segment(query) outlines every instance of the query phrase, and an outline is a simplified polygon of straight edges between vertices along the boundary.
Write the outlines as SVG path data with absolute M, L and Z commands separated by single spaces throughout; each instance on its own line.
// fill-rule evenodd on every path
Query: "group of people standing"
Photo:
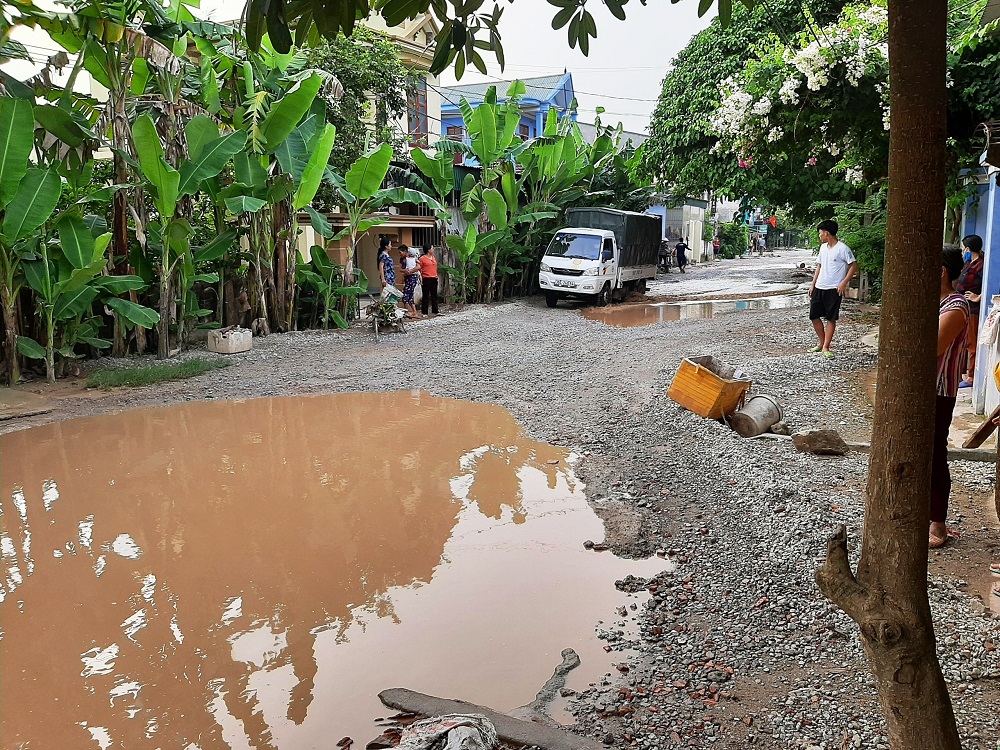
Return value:
M 406 244 L 400 243 L 397 247 L 399 258 L 399 269 L 403 279 L 402 300 L 410 318 L 427 317 L 429 311 L 435 316 L 439 314 L 438 288 L 438 264 L 435 253 L 435 248 L 431 245 L 423 245 L 419 256 L 415 256 Z M 396 287 L 397 273 L 396 265 L 391 254 L 393 244 L 391 238 L 382 235 L 379 240 L 378 265 L 382 290 L 389 286 Z M 416 313 L 415 292 L 419 283 L 421 290 L 421 314 Z
M 931 549 L 943 547 L 950 540 L 946 522 L 951 486 L 951 480 L 947 457 L 949 432 L 959 388 L 971 386 L 974 372 L 982 291 L 982 274 L 984 259 L 982 238 L 977 235 L 969 235 L 962 239 L 961 250 L 946 245 L 942 253 L 942 262 L 937 345 L 937 395 L 932 464 L 929 545 Z M 990 574 L 1000 577 L 1000 561 L 990 564 Z M 991 586 L 991 596 L 1000 597 L 1000 582 Z M 1000 426 L 1000 417 L 993 421 Z
M 971 386 L 974 373 L 982 289 L 984 257 L 982 237 L 969 235 L 962 239 L 961 249 L 948 245 L 942 250 L 937 348 L 936 404 L 931 471 L 930 520 L 928 546 L 937 549 L 948 543 L 949 536 L 946 523 L 951 484 L 948 462 L 948 438 L 959 389 Z M 850 248 L 836 236 L 839 228 L 835 221 L 823 221 L 818 226 L 821 243 L 818 261 L 809 293 L 811 299 L 810 314 L 819 342 L 811 351 L 832 357 L 831 344 L 839 316 L 841 302 L 857 269 L 857 262 Z M 990 568 L 993 574 L 1000 575 L 1000 563 L 993 563 Z M 992 595 L 1000 597 L 1000 583 L 992 587 Z

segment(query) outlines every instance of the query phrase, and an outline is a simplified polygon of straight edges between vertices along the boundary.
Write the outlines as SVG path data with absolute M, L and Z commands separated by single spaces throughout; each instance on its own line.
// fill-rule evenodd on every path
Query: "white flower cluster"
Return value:
M 887 8 L 879 6 L 872 6 L 859 12 L 856 16 L 860 22 L 873 26 L 883 26 L 887 24 L 888 18 L 888 13 Z
M 819 43 L 814 41 L 791 57 L 791 64 L 806 77 L 806 87 L 813 91 L 817 91 L 829 83 L 829 74 L 830 60 L 823 51 Z
M 738 88 L 734 89 L 725 94 L 718 108 L 711 118 L 711 126 L 714 131 L 723 136 L 740 134 L 749 112 L 754 103 L 753 97 L 748 93 Z
M 801 81 L 797 76 L 792 75 L 783 82 L 779 91 L 779 97 L 782 103 L 793 106 L 798 104 L 799 100 L 799 95 L 798 91 Z
M 752 113 L 757 116 L 764 116 L 768 115 L 772 107 L 772 103 L 768 97 L 764 96 L 759 99 L 753 106 Z
M 769 130 L 767 137 L 767 141 L 772 143 L 780 140 L 784 133 L 781 128 L 774 127 Z
M 864 180 L 863 172 L 860 168 L 854 167 L 847 167 L 845 171 L 845 178 L 847 182 L 853 185 L 861 185 Z

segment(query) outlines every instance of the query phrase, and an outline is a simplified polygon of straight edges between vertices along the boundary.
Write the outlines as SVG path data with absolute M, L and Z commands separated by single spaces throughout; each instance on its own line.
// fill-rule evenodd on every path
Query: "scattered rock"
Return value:
M 773 425 L 770 429 L 771 432 L 777 435 L 782 435 L 786 436 L 791 434 L 791 430 L 785 422 L 779 421 Z
M 798 432 L 791 436 L 795 447 L 798 451 L 818 455 L 835 455 L 842 456 L 848 454 L 849 448 L 847 444 L 836 430 L 824 429 Z

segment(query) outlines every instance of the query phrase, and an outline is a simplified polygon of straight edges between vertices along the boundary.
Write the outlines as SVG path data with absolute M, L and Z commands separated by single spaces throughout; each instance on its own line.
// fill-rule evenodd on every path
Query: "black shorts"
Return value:
M 838 321 L 842 297 L 837 289 L 815 289 L 812 294 L 810 306 L 810 320 L 824 319 L 828 321 Z

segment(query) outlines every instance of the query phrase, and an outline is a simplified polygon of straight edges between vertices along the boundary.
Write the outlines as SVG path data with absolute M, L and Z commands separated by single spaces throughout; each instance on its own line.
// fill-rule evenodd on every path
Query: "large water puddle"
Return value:
M 399 686 L 508 710 L 530 702 L 569 646 L 577 650 L 584 664 L 571 674 L 570 687 L 582 688 L 612 667 L 594 626 L 630 600 L 612 584 L 629 573 L 648 577 L 665 567 L 662 560 L 628 561 L 582 548 L 584 539 L 601 540 L 604 526 L 588 507 L 567 451 L 528 440 L 510 415 L 500 408 L 407 392 L 197 403 L 80 419 L 2 436 L 0 700 L 3 748 L 139 747 L 292 749 L 330 747 L 345 735 L 363 743 L 379 733 L 372 720 L 387 713 L 375 696 L 382 689 Z
M 588 307 L 582 311 L 583 317 L 617 327 L 635 327 L 674 321 L 692 319 L 706 319 L 722 314 L 745 311 L 788 308 L 808 305 L 808 297 L 804 294 L 781 294 L 770 296 L 744 299 L 613 305 L 605 307 Z

